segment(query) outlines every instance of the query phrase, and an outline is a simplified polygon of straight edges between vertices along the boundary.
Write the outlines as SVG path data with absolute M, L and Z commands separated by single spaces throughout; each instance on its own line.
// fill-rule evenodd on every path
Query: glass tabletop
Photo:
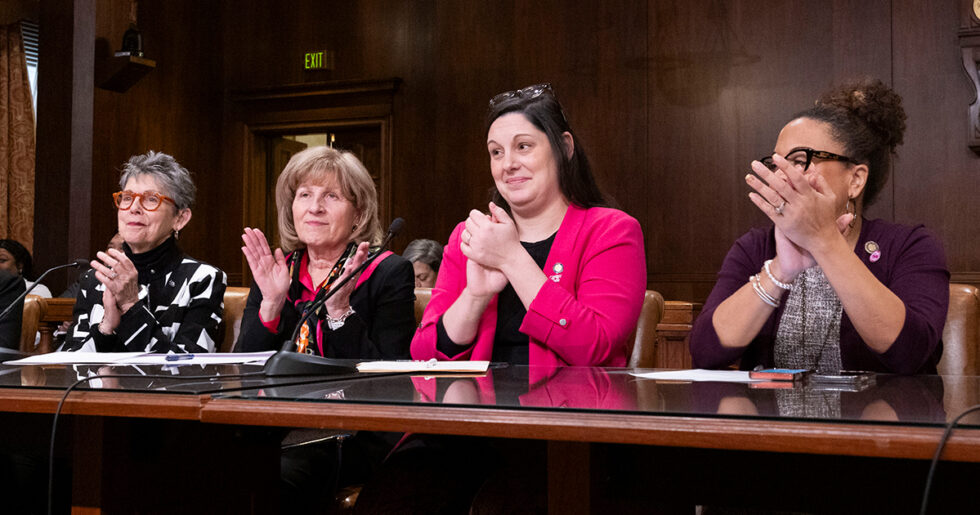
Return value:
M 108 375 L 79 385 L 78 389 L 149 393 L 208 394 L 215 398 L 278 400 L 294 402 L 405 405 L 415 404 L 502 409 L 595 412 L 679 416 L 747 418 L 940 426 L 967 407 L 980 403 L 980 376 L 918 376 L 876 375 L 872 383 L 859 387 L 813 385 L 801 382 L 752 384 L 717 382 L 675 382 L 638 378 L 632 369 L 581 367 L 537 367 L 496 364 L 484 375 L 415 376 L 404 374 L 356 374 L 314 377 L 266 377 L 257 365 L 117 366 L 84 365 L 19 367 L 0 364 L 0 388 L 18 388 L 63 390 L 85 376 Z M 967 416 L 962 425 L 980 426 L 980 416 Z

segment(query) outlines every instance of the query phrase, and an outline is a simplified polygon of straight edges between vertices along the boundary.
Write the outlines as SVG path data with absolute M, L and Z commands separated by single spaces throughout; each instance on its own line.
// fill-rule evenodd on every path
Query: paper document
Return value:
M 485 373 L 489 366 L 490 361 L 440 361 L 434 359 L 426 361 L 372 361 L 357 363 L 358 372 L 448 372 L 471 373 Z
M 758 382 L 762 380 L 750 379 L 748 371 L 726 370 L 717 370 L 692 369 L 688 370 L 681 370 L 658 372 L 636 373 L 635 372 L 630 374 L 640 378 L 649 379 L 694 382 L 703 382 L 707 381 L 747 383 Z
M 17 360 L 7 361 L 3 364 L 14 365 L 76 364 L 115 364 L 138 365 L 184 365 L 195 364 L 202 365 L 225 364 L 241 364 L 252 363 L 263 364 L 275 351 L 243 353 L 171 354 L 160 354 L 137 352 L 112 353 L 108 352 L 56 352 L 45 354 L 41 354 Z
M 117 353 L 109 352 L 51 352 L 53 353 L 41 354 L 27 357 L 21 359 L 3 362 L 4 364 L 13 365 L 69 364 L 109 364 L 118 362 L 123 359 L 136 357 L 146 353 L 140 352 L 121 352 Z

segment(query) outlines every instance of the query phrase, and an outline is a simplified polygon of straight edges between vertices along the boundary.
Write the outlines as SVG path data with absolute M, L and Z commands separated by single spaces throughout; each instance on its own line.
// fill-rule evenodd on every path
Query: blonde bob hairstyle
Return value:
M 351 202 L 356 212 L 355 219 L 356 228 L 352 233 L 349 241 L 361 242 L 368 241 L 372 245 L 379 245 L 382 239 L 382 234 L 378 217 L 378 204 L 376 190 L 373 180 L 363 164 L 350 152 L 337 150 L 326 146 L 318 146 L 308 148 L 292 156 L 277 180 L 276 193 L 280 246 L 285 253 L 307 246 L 298 238 L 292 214 L 292 205 L 297 189 L 304 183 L 311 182 L 315 184 L 325 182 L 332 174 L 336 179 L 344 198 Z

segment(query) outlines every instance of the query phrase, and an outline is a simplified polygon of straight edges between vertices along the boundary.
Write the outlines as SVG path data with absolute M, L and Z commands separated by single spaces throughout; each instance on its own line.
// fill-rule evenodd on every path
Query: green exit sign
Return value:
M 304 70 L 330 70 L 334 69 L 334 51 L 330 50 L 321 50 L 319 51 L 308 52 L 304 54 Z

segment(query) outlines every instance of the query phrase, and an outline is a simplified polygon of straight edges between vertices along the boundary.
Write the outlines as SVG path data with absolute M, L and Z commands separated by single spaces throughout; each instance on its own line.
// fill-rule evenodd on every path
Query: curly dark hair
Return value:
M 831 127 L 833 137 L 844 145 L 846 154 L 857 162 L 867 164 L 869 171 L 867 181 L 863 192 L 864 206 L 869 206 L 874 203 L 889 177 L 897 146 L 903 143 L 906 115 L 902 105 L 902 97 L 878 79 L 861 79 L 846 82 L 826 92 L 816 101 L 815 106 L 796 115 L 793 119 L 808 118 L 826 123 Z

